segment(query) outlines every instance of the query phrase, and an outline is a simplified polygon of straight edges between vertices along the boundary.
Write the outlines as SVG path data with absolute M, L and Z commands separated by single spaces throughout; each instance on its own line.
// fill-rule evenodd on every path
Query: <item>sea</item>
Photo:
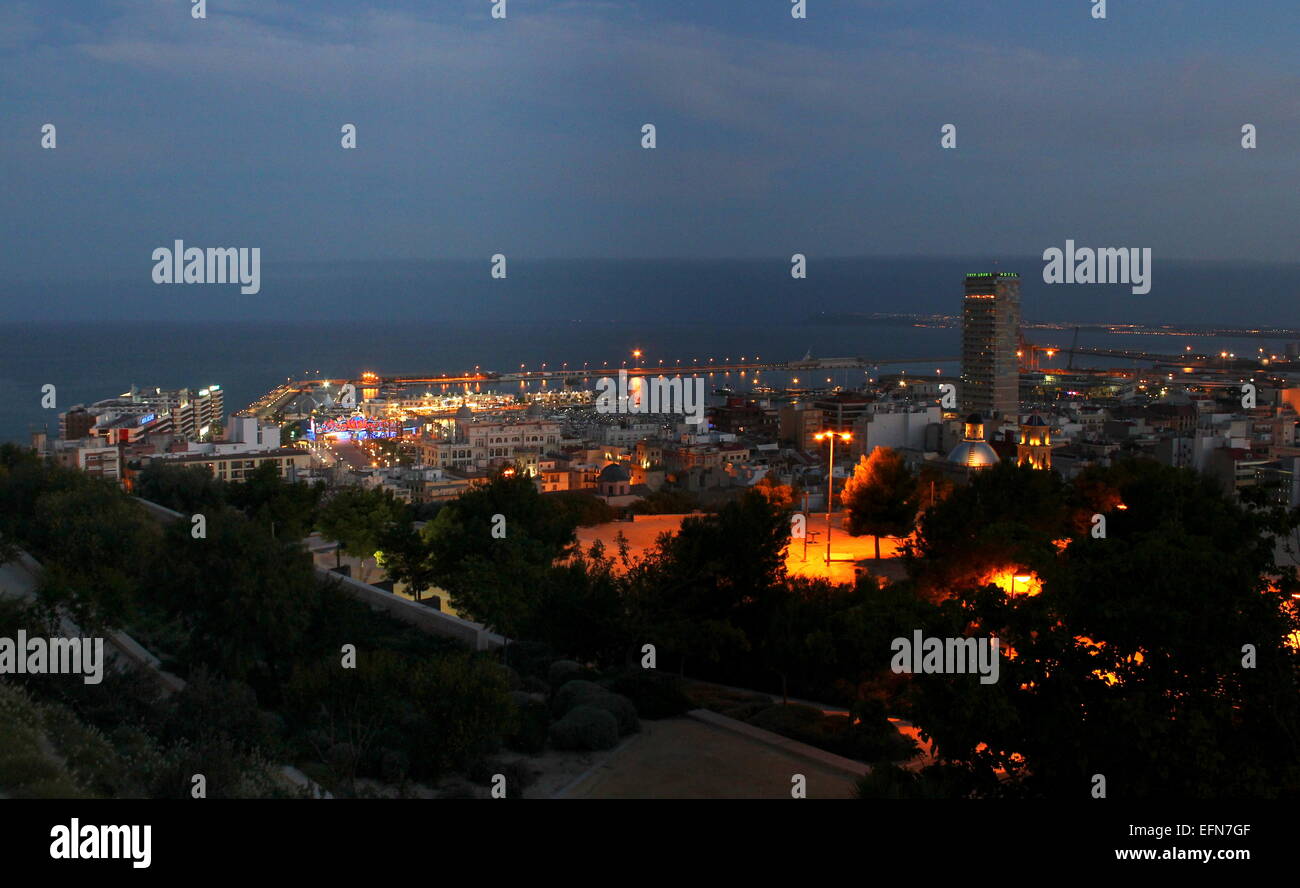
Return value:
M 1288 335 L 1210 336 L 1211 327 L 1300 328 L 1300 267 L 1188 263 L 1163 271 L 1182 296 L 1160 289 L 1161 265 L 1154 266 L 1158 311 L 1151 300 L 1114 287 L 1045 286 L 1038 273 L 1042 263 L 981 263 L 974 260 L 827 260 L 818 281 L 819 265 L 810 261 L 810 281 L 792 281 L 786 268 L 753 259 L 719 263 L 631 261 L 512 263 L 506 281 L 492 280 L 473 263 L 357 263 L 291 268 L 264 267 L 262 294 L 242 297 L 237 288 L 144 286 L 122 280 L 7 283 L 0 332 L 0 440 L 25 441 L 35 429 L 57 433 L 57 414 L 69 407 L 119 395 L 133 386 L 166 388 L 223 386 L 227 413 L 240 409 L 286 379 L 354 377 L 366 369 L 385 375 L 429 375 L 484 370 L 619 368 L 640 349 L 642 366 L 653 367 L 739 360 L 785 361 L 813 357 L 865 357 L 879 366 L 799 377 L 799 387 L 860 384 L 863 378 L 891 371 L 958 374 L 960 329 L 928 315 L 956 315 L 961 308 L 962 272 L 1021 266 L 1028 268 L 1021 299 L 1027 340 L 1069 348 L 1079 323 L 1078 346 L 1177 352 L 1281 353 Z M 711 384 L 743 391 L 754 383 L 753 375 L 716 373 Z M 1122 360 L 1080 357 L 1075 366 L 1125 366 Z M 798 374 L 764 373 L 763 384 L 790 385 Z M 1144 329 L 1123 332 L 1090 324 L 1145 324 Z M 45 385 L 55 386 L 55 408 L 41 407 Z

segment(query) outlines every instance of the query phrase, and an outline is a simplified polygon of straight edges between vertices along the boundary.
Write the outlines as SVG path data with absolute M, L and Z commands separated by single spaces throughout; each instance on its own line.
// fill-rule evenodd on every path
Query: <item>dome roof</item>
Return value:
M 966 418 L 965 422 L 969 424 L 976 424 L 983 425 L 983 417 L 978 412 L 974 412 Z
M 948 454 L 947 461 L 953 464 L 974 468 L 990 466 L 999 462 L 999 457 L 990 445 L 985 442 L 964 441 L 960 443 Z
M 472 409 L 466 405 L 458 409 L 455 416 L 456 419 L 471 419 L 473 415 Z
M 611 463 L 603 468 L 598 476 L 598 482 L 626 482 L 630 481 L 630 476 L 626 470 L 622 466 L 617 463 Z

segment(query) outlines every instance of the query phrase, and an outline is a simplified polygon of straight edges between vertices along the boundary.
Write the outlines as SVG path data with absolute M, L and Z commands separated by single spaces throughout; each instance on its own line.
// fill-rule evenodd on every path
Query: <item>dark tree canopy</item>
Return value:
M 1285 639 L 1297 629 L 1293 576 L 1277 567 L 1268 531 L 1274 518 L 1245 509 L 1200 475 L 1145 461 L 1091 472 L 1074 490 L 1049 473 L 1010 468 L 987 472 L 934 510 L 924 523 L 921 550 L 931 558 L 960 557 L 965 574 L 949 571 L 947 597 L 939 607 L 938 634 L 998 635 L 1004 648 L 999 682 L 981 685 L 975 676 L 919 676 L 914 679 L 913 718 L 934 740 L 939 755 L 968 775 L 966 790 L 1086 798 L 1094 774 L 1106 776 L 1108 797 L 1267 797 L 1300 793 L 1300 663 Z M 996 526 L 1010 543 L 985 558 L 1028 557 L 1042 580 L 1041 594 L 1011 596 L 1002 588 L 977 584 L 979 547 Z M 1049 544 L 1088 500 L 1111 505 L 1104 538 L 1077 532 L 1062 549 Z M 1243 664 L 1245 644 L 1257 652 L 1253 668 Z M 998 770 L 1013 778 L 999 783 Z

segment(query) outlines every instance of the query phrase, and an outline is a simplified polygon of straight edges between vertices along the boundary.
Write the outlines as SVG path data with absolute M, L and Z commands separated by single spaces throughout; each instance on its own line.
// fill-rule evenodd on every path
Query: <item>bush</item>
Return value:
M 578 679 L 568 682 L 558 690 L 552 703 L 553 712 L 558 716 L 563 716 L 580 705 L 592 706 L 605 710 L 615 717 L 620 735 L 634 733 L 639 730 L 639 720 L 636 708 L 628 698 L 610 691 L 592 682 Z
M 544 696 L 550 693 L 550 686 L 545 680 L 531 675 L 526 675 L 523 680 L 521 690 L 528 693 L 540 694 Z
M 815 727 L 824 717 L 822 712 L 816 708 L 800 704 L 792 704 L 782 705 L 778 704 L 767 707 L 750 718 L 750 723 L 760 728 L 787 736 L 792 736 L 791 732 L 806 733 L 815 731 Z M 791 739 L 801 739 L 796 736 Z
M 843 715 L 826 715 L 816 708 L 797 704 L 771 706 L 755 714 L 748 720 L 750 724 L 844 757 L 866 762 L 906 760 L 915 754 L 916 746 L 909 738 L 902 736 L 882 715 L 878 720 L 866 718 L 856 724 L 850 717 Z
M 741 721 L 749 722 L 760 713 L 773 708 L 773 704 L 769 702 L 755 702 L 740 705 L 722 712 L 724 716 Z
M 0 717 L 4 726 L 0 734 L 0 795 L 12 798 L 87 798 L 93 795 L 78 784 L 75 777 L 61 759 L 45 730 L 43 708 L 19 688 L 0 682 Z
M 384 651 L 358 653 L 358 669 L 341 669 L 334 660 L 298 667 L 286 690 L 285 713 L 292 728 L 329 763 L 327 752 L 334 745 L 362 737 L 366 746 L 359 760 L 373 768 L 376 758 L 364 754 L 371 748 L 388 748 L 406 754 L 411 779 L 423 781 L 436 779 L 445 771 L 461 768 L 477 757 L 494 751 L 502 737 L 514 730 L 517 711 L 506 691 L 507 675 L 495 662 L 464 652 L 417 659 Z M 377 770 L 362 771 L 355 776 L 377 776 Z
M 628 698 L 611 692 L 607 692 L 592 699 L 588 704 L 603 709 L 616 717 L 620 736 L 638 732 L 640 728 L 638 713 L 633 703 Z
M 506 745 L 520 752 L 534 754 L 542 752 L 545 748 L 550 719 L 549 709 L 545 702 L 523 692 L 511 692 L 511 697 L 518 711 L 517 728 L 505 738 Z
M 556 654 L 548 645 L 542 642 L 523 640 L 510 641 L 504 655 L 506 660 L 526 681 L 529 679 L 546 680 L 548 672 L 548 666 L 555 660 Z
M 605 689 L 591 681 L 577 679 L 566 682 L 559 686 L 552 699 L 552 710 L 556 716 L 562 716 L 566 714 L 577 705 L 587 703 L 605 693 Z
M 589 751 L 609 749 L 617 745 L 619 735 L 618 722 L 614 715 L 604 709 L 584 704 L 576 706 L 564 717 L 550 726 L 549 739 L 552 746 L 558 749 Z
M 577 678 L 584 670 L 583 666 L 575 661 L 569 660 L 557 660 L 550 664 L 547 674 L 548 681 L 552 687 L 558 688 L 567 682 Z
M 520 673 L 512 667 L 502 664 L 496 664 L 501 671 L 505 678 L 506 686 L 509 691 L 517 691 L 522 689 L 523 683 Z
M 775 702 L 770 695 L 739 691 L 701 683 L 693 683 L 683 687 L 694 708 L 704 708 L 714 712 L 723 713 L 738 707 L 759 703 L 769 706 Z
M 630 699 L 640 717 L 651 720 L 674 717 L 696 707 L 684 692 L 681 680 L 671 675 L 643 670 L 620 675 L 611 684 L 609 689 Z
M 871 772 L 855 781 L 854 797 L 860 799 L 953 799 L 967 797 L 972 786 L 968 774 L 958 767 L 930 766 L 919 772 L 908 771 L 885 761 L 872 766 Z

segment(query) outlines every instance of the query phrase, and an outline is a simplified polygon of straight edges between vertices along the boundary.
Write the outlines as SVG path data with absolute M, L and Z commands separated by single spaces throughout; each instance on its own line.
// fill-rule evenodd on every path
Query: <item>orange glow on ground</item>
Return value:
M 1000 588 L 1009 595 L 1018 597 L 1023 596 L 1031 597 L 1039 595 L 1042 591 L 1042 582 L 1035 572 L 1016 568 L 1003 568 L 988 572 L 980 577 L 979 581 L 981 585 L 993 584 Z
M 902 578 L 903 568 L 900 558 L 904 544 L 916 537 L 898 538 L 882 537 L 880 541 L 881 562 L 874 562 L 875 549 L 874 538 L 867 536 L 851 537 L 842 526 L 843 513 L 835 513 L 832 522 L 832 563 L 828 566 L 825 560 L 825 513 L 809 512 L 807 530 L 811 532 L 805 549 L 804 540 L 791 540 L 785 552 L 786 569 L 790 575 L 827 579 L 834 583 L 852 584 L 855 580 L 855 568 L 861 566 L 871 573 L 897 579 Z M 617 536 L 621 532 L 628 543 L 631 557 L 639 558 L 655 545 L 659 534 L 666 532 L 677 533 L 684 515 L 655 515 L 651 516 L 637 516 L 635 522 L 612 522 L 591 527 L 577 527 L 578 541 L 584 552 L 598 539 L 604 543 L 607 555 L 617 558 Z M 622 572 L 622 565 L 616 565 L 615 570 Z

